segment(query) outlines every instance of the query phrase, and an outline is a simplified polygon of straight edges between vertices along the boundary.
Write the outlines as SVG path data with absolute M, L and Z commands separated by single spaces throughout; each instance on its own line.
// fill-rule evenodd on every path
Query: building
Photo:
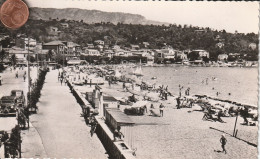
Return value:
M 35 58 L 35 54 L 31 51 L 29 50 L 25 50 L 25 49 L 14 46 L 15 47 L 13 47 L 8 50 L 9 56 L 9 57 L 13 57 L 11 56 L 15 55 L 17 62 L 17 64 L 21 64 L 26 65 L 27 61 L 28 54 L 33 57 Z
M 52 36 L 56 36 L 60 34 L 59 33 L 62 31 L 59 31 L 57 27 L 51 26 L 48 28 L 47 27 L 47 31 L 48 35 Z
M 116 50 L 120 49 L 120 46 L 118 45 L 114 45 L 112 48 L 112 50 Z
M 83 55 L 92 56 L 101 56 L 100 52 L 98 50 L 92 49 L 84 49 L 83 51 Z
M 255 50 L 257 48 L 257 44 L 255 43 L 250 43 L 248 47 L 253 50 Z
M 139 50 L 140 49 L 139 45 L 130 45 L 132 50 Z
M 64 28 L 68 28 L 69 26 L 69 24 L 67 23 L 60 23 L 60 25 Z
M 130 51 L 125 50 L 121 49 L 119 49 L 115 51 L 115 56 L 122 56 L 126 57 L 133 56 L 133 53 Z
M 104 54 L 105 57 L 109 57 L 110 59 L 114 56 L 115 52 L 112 50 L 106 50 L 105 49 Z
M 100 40 L 96 40 L 95 39 L 94 44 L 99 45 L 104 45 L 105 44 L 104 41 Z
M 224 47 L 225 46 L 223 42 L 218 42 L 216 45 L 216 47 L 220 48 L 220 49 Z
M 36 41 L 36 40 L 31 38 L 27 39 L 29 38 L 24 38 L 25 47 L 24 45 L 25 50 L 29 50 L 28 49 L 31 51 L 35 51 L 37 42 Z
M 96 47 L 95 48 L 101 52 L 104 50 L 104 46 L 102 45 L 96 45 Z
M 181 51 L 176 51 L 176 54 L 175 55 L 177 59 L 186 60 L 188 59 L 187 56 L 188 55 Z
M 147 42 L 143 42 L 144 47 L 147 48 L 150 44 Z
M 56 53 L 61 54 L 65 54 L 65 44 L 61 41 L 51 41 L 51 42 L 43 44 L 43 45 L 42 49 L 49 50 L 54 50 Z
M 90 49 L 94 49 L 95 48 L 94 44 L 87 44 L 87 48 Z
M 226 61 L 228 59 L 228 55 L 226 54 L 219 54 L 218 56 L 218 60 L 221 61 Z
M 209 58 L 209 52 L 208 52 L 204 50 L 194 50 L 191 52 L 198 52 L 200 57 L 205 57 Z

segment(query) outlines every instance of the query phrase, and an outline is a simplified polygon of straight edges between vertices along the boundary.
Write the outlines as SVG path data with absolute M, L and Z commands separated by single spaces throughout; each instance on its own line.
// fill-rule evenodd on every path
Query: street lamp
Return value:
M 30 104 L 30 101 L 29 103 L 30 99 L 30 87 L 31 83 L 30 78 L 30 64 L 29 66 L 30 62 L 29 47 L 29 37 L 27 33 L 28 41 L 28 51 L 27 60 L 28 74 L 28 89 L 27 104 L 27 109 L 28 113 L 27 111 L 28 115 L 27 113 L 28 123 L 28 129 L 30 127 L 29 124 L 29 110 L 30 106 L 29 108 Z

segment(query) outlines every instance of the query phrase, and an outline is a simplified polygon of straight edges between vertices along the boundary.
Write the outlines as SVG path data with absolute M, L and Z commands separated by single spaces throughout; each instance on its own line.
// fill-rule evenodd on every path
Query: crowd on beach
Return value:
M 245 119 L 243 124 L 248 125 L 249 123 L 247 119 L 249 117 L 255 121 L 258 117 L 257 113 L 250 117 L 249 112 L 253 109 L 243 106 L 237 106 L 233 104 L 222 102 L 217 102 L 211 99 L 211 100 L 205 97 L 198 97 L 190 95 L 190 87 L 185 88 L 185 86 L 179 85 L 179 91 L 177 96 L 172 93 L 168 90 L 168 86 L 160 85 L 157 87 L 154 85 L 142 80 L 142 77 L 139 76 L 135 77 L 127 75 L 127 70 L 130 69 L 125 66 L 110 66 L 106 65 L 104 66 L 89 66 L 79 67 L 75 68 L 80 71 L 73 78 L 74 81 L 80 80 L 91 85 L 93 79 L 94 80 L 98 77 L 106 80 L 109 86 L 109 87 L 114 84 L 122 84 L 123 90 L 132 93 L 132 96 L 129 96 L 127 100 L 122 103 L 132 105 L 132 104 L 142 100 L 152 102 L 151 106 L 141 105 L 139 109 L 141 109 L 144 113 L 149 107 L 150 115 L 163 116 L 163 112 L 165 107 L 163 104 L 163 101 L 171 101 L 176 100 L 176 109 L 187 108 L 191 108 L 195 105 L 199 105 L 204 113 L 202 119 L 205 120 L 218 121 L 224 123 L 223 119 L 220 117 L 230 117 L 235 116 L 239 114 Z M 215 76 L 210 78 L 206 78 L 202 80 L 202 84 L 208 84 L 210 80 L 214 81 L 218 80 Z M 153 108 L 155 103 L 159 103 L 158 108 L 159 109 L 158 114 L 156 112 Z M 61 73 L 61 77 L 62 81 L 66 80 Z M 93 78 L 88 78 L 93 74 L 97 75 Z M 218 94 L 221 92 L 217 92 L 217 96 Z M 119 71 L 119 75 L 117 75 Z M 83 73 L 83 75 L 80 74 Z

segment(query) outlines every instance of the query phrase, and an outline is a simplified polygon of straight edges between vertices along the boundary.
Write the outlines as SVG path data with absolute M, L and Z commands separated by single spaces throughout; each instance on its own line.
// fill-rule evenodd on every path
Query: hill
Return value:
M 125 13 L 115 12 L 107 12 L 96 10 L 92 10 L 73 8 L 58 9 L 54 8 L 38 8 L 34 7 L 36 8 L 30 8 L 30 16 L 29 18 L 34 20 L 38 20 L 43 19 L 41 20 L 58 19 L 62 19 L 71 20 L 82 21 L 86 23 L 92 23 L 109 22 L 115 24 L 119 23 L 130 24 L 140 24 L 144 25 L 148 24 L 161 25 L 163 24 L 168 25 L 168 23 L 159 22 L 148 20 L 143 16 L 142 15 Z

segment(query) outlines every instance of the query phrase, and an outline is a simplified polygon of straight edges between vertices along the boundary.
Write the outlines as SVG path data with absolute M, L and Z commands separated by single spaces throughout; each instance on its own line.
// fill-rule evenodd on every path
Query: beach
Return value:
M 150 78 L 156 76 L 156 86 L 163 84 L 165 88 L 168 84 L 168 89 L 174 96 L 169 96 L 167 100 L 160 100 L 156 102 L 152 101 L 143 101 L 147 107 L 147 112 L 140 116 L 134 115 L 128 115 L 135 124 L 131 129 L 131 138 L 127 138 L 128 133 L 124 128 L 121 133 L 126 134 L 125 141 L 129 144 L 132 149 L 136 149 L 137 158 L 207 158 L 257 158 L 257 135 L 258 127 L 241 125 L 244 122 L 242 117 L 238 116 L 236 127 L 237 133 L 236 139 L 233 134 L 236 117 L 222 117 L 223 123 L 216 121 L 201 120 L 204 114 L 200 106 L 196 104 L 191 108 L 186 108 L 176 109 L 176 99 L 179 94 L 178 85 L 184 85 L 186 82 L 185 88 L 191 87 L 191 96 L 197 94 L 211 95 L 207 90 L 211 90 L 212 86 L 223 93 L 232 92 L 232 97 L 227 99 L 238 102 L 256 104 L 254 97 L 257 97 L 254 86 L 257 78 L 253 76 L 257 69 L 249 70 L 243 70 L 239 73 L 236 69 L 234 72 L 226 70 L 226 75 L 222 68 L 216 68 L 214 74 L 218 81 L 208 81 L 208 85 L 200 83 L 201 79 L 209 78 L 212 74 L 212 68 L 199 68 L 170 67 L 160 68 L 147 67 L 142 69 L 144 74 L 143 81 L 151 82 L 155 80 Z M 110 85 L 106 81 L 105 84 L 100 86 L 105 95 L 112 96 L 118 99 L 126 99 L 132 94 L 125 90 L 124 91 L 122 82 Z M 220 138 L 224 133 L 228 141 L 226 146 L 227 154 L 221 152 Z M 160 114 L 158 106 L 162 103 L 165 107 L 163 117 L 155 117 L 150 114 L 151 109 L 156 115 Z M 250 83 L 254 83 L 254 85 L 239 85 L 242 87 L 233 87 L 234 81 Z M 87 86 L 74 86 L 75 89 L 79 90 L 83 93 L 90 88 Z M 144 100 L 142 96 L 138 96 L 138 94 L 144 94 L 137 86 L 136 97 L 140 101 Z M 130 106 L 120 105 L 120 109 L 123 113 L 125 108 Z M 248 72 L 251 76 L 241 76 L 241 73 Z M 189 73 L 189 78 L 186 77 L 189 71 L 202 73 L 194 74 Z M 162 68 L 168 71 L 168 75 L 163 75 Z M 248 97 L 249 93 L 252 98 L 245 100 L 242 96 Z M 153 109 L 149 108 L 151 104 L 155 105 Z M 217 98 L 220 98 L 229 97 L 224 95 Z M 223 89 L 229 87 L 233 89 L 227 90 Z M 194 82 L 186 83 L 190 79 Z M 247 93 L 243 94 L 243 90 L 247 90 Z M 224 79 L 230 78 L 229 82 Z M 226 85 L 222 86 L 224 80 Z M 184 96 L 184 90 L 181 95 Z M 237 97 L 241 94 L 241 98 Z M 206 74 L 203 76 L 200 74 Z M 131 90 L 130 86 L 128 89 Z

